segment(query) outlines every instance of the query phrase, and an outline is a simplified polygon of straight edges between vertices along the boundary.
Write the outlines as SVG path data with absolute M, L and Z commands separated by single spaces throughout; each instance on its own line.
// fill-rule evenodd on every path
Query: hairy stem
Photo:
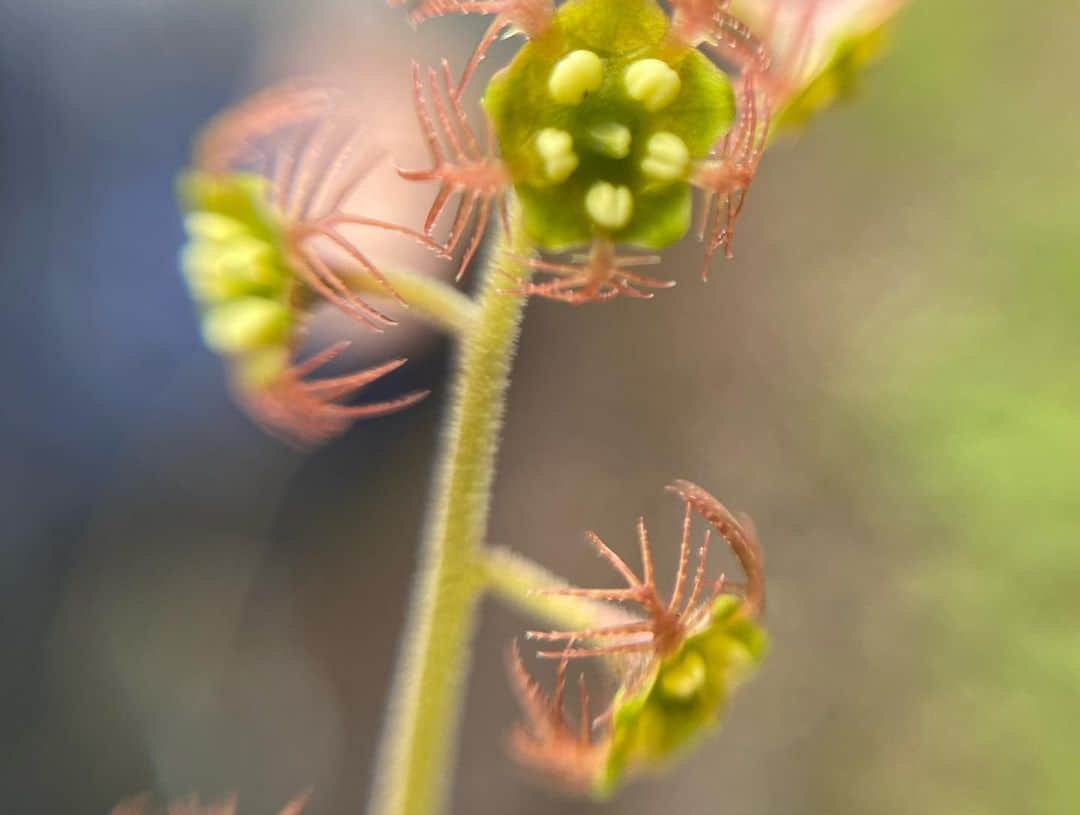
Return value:
M 437 472 L 437 482 L 421 550 L 421 557 L 377 765 L 370 815 L 438 815 L 446 803 L 473 637 L 477 602 L 485 587 L 482 543 L 487 529 L 491 488 L 511 366 L 526 299 L 501 293 L 529 276 L 528 268 L 518 259 L 530 251 L 529 245 L 508 245 L 504 236 L 493 253 L 481 285 L 475 322 L 462 339 L 452 395 L 452 408 L 445 427 Z
M 401 298 L 408 304 L 409 312 L 457 336 L 465 336 L 472 330 L 479 318 L 480 306 L 452 285 L 438 278 L 400 269 L 385 269 L 379 270 Z M 362 272 L 338 271 L 353 292 L 384 297 L 390 296 L 384 286 L 370 275 Z

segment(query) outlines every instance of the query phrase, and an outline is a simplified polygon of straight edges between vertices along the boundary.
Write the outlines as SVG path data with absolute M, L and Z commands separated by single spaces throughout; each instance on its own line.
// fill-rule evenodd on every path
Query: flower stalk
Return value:
M 451 285 L 437 278 L 400 268 L 382 269 L 383 276 L 405 303 L 409 313 L 454 336 L 465 337 L 471 332 L 479 319 L 480 308 L 473 300 Z M 380 282 L 365 274 L 350 274 L 340 271 L 341 276 L 351 291 L 360 294 L 386 297 L 386 290 Z
M 507 283 L 526 283 L 530 273 L 522 258 L 532 252 L 517 228 L 512 242 L 501 236 L 488 262 L 481 285 L 475 323 L 463 337 L 452 392 L 452 407 L 438 460 L 436 490 L 422 543 L 421 557 L 378 760 L 370 815 L 432 815 L 442 810 L 449 791 L 450 765 L 461 715 L 464 686 L 470 662 L 476 606 L 485 586 L 482 547 L 488 524 L 491 490 L 511 368 L 527 299 L 504 295 Z
M 624 611 L 609 603 L 558 594 L 556 590 L 570 587 L 567 582 L 544 567 L 505 547 L 490 547 L 484 551 L 484 573 L 487 591 L 512 606 L 536 618 L 561 628 L 582 629 L 622 623 L 630 619 Z

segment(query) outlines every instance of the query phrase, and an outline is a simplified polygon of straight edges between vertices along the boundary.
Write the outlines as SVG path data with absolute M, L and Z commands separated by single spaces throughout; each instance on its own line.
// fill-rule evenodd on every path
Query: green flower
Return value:
M 558 9 L 550 25 L 523 47 L 511 64 L 492 80 L 484 98 L 503 159 L 523 208 L 526 231 L 540 249 L 560 250 L 589 243 L 595 237 L 650 248 L 663 248 L 682 238 L 690 225 L 692 203 L 690 177 L 694 163 L 704 159 L 733 121 L 734 99 L 727 77 L 703 55 L 670 35 L 670 19 L 653 0 L 569 0 Z
M 655 663 L 644 678 L 629 690 L 620 690 L 613 701 L 611 744 L 605 765 L 595 783 L 595 794 L 602 796 L 610 795 L 628 771 L 661 766 L 705 734 L 717 727 L 733 691 L 760 663 L 767 649 L 767 636 L 759 624 L 747 614 L 744 604 L 733 595 L 721 595 L 715 600 L 707 627 L 688 637 L 674 653 Z
M 228 360 L 239 381 L 246 387 L 266 386 L 282 376 L 288 368 L 292 341 L 296 328 L 294 301 L 298 289 L 284 254 L 281 226 L 266 202 L 268 182 L 254 174 L 234 173 L 218 176 L 193 171 L 182 174 L 178 186 L 188 240 L 181 252 L 181 269 L 199 312 L 204 339 L 210 348 Z
M 686 504 L 675 584 L 670 597 L 662 598 L 656 584 L 650 539 L 643 518 L 636 525 L 643 567 L 640 577 L 593 532 L 586 536 L 599 554 L 624 578 L 627 587 L 618 589 L 559 588 L 550 594 L 635 604 L 645 613 L 604 627 L 577 631 L 528 631 L 528 639 L 564 644 L 562 650 L 541 651 L 537 656 L 560 661 L 555 694 L 548 698 L 526 672 L 515 650 L 510 671 L 526 714 L 526 724 L 515 731 L 514 746 L 518 759 L 575 790 L 601 798 L 610 796 L 626 776 L 661 767 L 716 728 L 734 691 L 764 658 L 768 639 L 758 620 L 765 598 L 763 560 L 753 524 L 747 517 L 736 518 L 716 499 L 697 485 L 680 479 L 667 488 L 681 497 Z M 589 657 L 604 657 L 624 684 L 616 693 L 600 734 L 594 735 L 586 707 L 575 726 L 562 710 L 568 660 Z M 696 512 L 730 547 L 746 577 L 739 595 L 732 594 L 723 575 L 709 586 L 704 576 L 709 536 L 698 551 L 698 566 L 691 581 L 689 572 L 691 520 Z
M 418 392 L 378 403 L 345 405 L 338 402 L 405 363 L 397 359 L 376 367 L 336 377 L 307 380 L 307 376 L 336 358 L 349 343 L 338 343 L 297 364 L 293 359 L 307 315 L 316 303 L 316 292 L 348 313 L 367 308 L 359 299 L 345 297 L 328 282 L 333 272 L 296 238 L 297 224 L 286 224 L 269 203 L 269 182 L 261 176 L 243 172 L 212 173 L 190 170 L 179 177 L 178 190 L 188 241 L 181 250 L 180 265 L 200 317 L 202 333 L 207 346 L 227 362 L 237 398 L 254 419 L 271 432 L 299 445 L 319 443 L 345 430 L 354 420 L 393 413 L 417 402 L 427 394 Z M 315 270 L 326 267 L 321 280 Z

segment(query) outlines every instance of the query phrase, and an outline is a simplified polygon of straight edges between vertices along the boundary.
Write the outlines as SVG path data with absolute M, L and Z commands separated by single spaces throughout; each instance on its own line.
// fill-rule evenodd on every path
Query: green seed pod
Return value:
M 523 48 L 509 66 L 493 78 L 483 99 L 506 165 L 523 208 L 525 227 L 531 240 L 545 250 L 561 250 L 591 242 L 594 237 L 656 249 L 670 245 L 685 235 L 690 223 L 692 198 L 688 175 L 692 161 L 704 159 L 733 121 L 734 98 L 728 78 L 703 55 L 670 35 L 668 17 L 654 0 L 569 0 L 557 9 L 551 24 Z

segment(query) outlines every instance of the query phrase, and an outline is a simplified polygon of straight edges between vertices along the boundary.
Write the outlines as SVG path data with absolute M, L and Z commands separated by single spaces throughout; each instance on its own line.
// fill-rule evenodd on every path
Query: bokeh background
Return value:
M 770 562 L 772 657 L 733 707 L 723 733 L 669 775 L 634 787 L 607 810 L 564 800 L 526 778 L 504 756 L 505 735 L 516 712 L 502 669 L 502 649 L 526 621 L 493 602 L 485 607 L 453 811 L 473 815 L 588 812 L 876 815 L 1070 813 L 1080 809 L 1080 307 L 1080 109 L 1076 95 L 1080 17 L 1072 0 L 1019 4 L 1005 0 L 921 0 L 902 17 L 891 54 L 856 104 L 827 117 L 767 157 L 738 241 L 738 260 L 719 267 L 707 287 L 696 280 L 696 248 L 668 258 L 681 286 L 654 301 L 574 310 L 545 302 L 530 307 L 515 383 L 490 536 L 587 585 L 608 577 L 580 539 L 587 527 L 626 547 L 639 511 L 674 542 L 679 508 L 661 489 L 673 475 L 693 478 L 758 520 Z M 373 395 L 431 386 L 436 396 L 408 413 L 358 426 L 337 443 L 305 456 L 260 435 L 230 403 L 217 361 L 202 348 L 174 259 L 182 237 L 171 189 L 199 123 L 245 92 L 287 75 L 332 72 L 350 86 L 379 136 L 409 157 L 419 154 L 408 101 L 408 58 L 461 60 L 481 21 L 444 20 L 413 33 L 398 13 L 373 0 L 0 0 L 0 236 L 2 340 L 0 787 L 8 811 L 41 814 L 103 813 L 132 793 L 240 795 L 243 813 L 270 813 L 302 789 L 313 788 L 313 815 L 361 811 L 414 559 L 450 359 L 445 342 L 419 329 L 406 334 L 412 364 Z M 358 337 L 358 358 L 384 354 Z

